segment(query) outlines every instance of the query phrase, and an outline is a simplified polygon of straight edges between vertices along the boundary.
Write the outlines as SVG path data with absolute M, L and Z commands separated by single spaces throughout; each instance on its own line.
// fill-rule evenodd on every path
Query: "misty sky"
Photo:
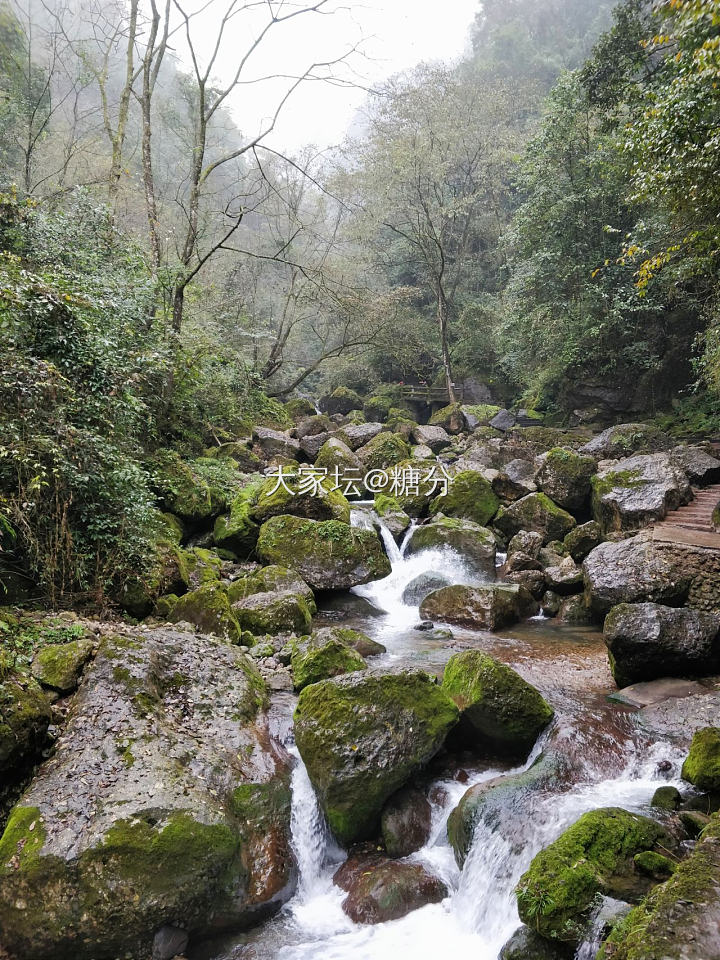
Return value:
M 446 60 L 458 57 L 466 50 L 470 25 L 480 5 L 479 0 L 344 0 L 346 8 L 331 16 L 302 16 L 276 29 L 271 40 L 253 55 L 253 78 L 284 71 L 291 75 L 300 72 L 311 62 L 335 59 L 363 38 L 362 49 L 365 55 L 354 57 L 354 73 L 344 68 L 343 76 L 371 85 L 390 75 L 409 68 L 424 60 Z M 365 97 L 363 90 L 334 87 L 318 83 L 311 83 L 297 91 L 268 143 L 274 147 L 294 150 L 309 142 L 324 148 L 340 141 Z M 248 133 L 256 129 L 263 118 L 272 113 L 282 89 L 276 81 L 242 86 L 233 97 L 232 112 L 239 126 Z M 219 78 L 224 81 L 243 46 L 247 45 L 250 24 L 244 22 L 228 39 L 221 52 Z M 214 37 L 213 24 L 209 21 L 202 29 L 209 43 Z

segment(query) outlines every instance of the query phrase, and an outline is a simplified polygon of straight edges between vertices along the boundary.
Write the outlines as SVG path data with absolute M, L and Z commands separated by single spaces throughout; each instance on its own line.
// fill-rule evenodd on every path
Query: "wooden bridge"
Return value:
M 445 405 L 449 404 L 449 394 L 446 386 L 436 387 L 428 385 L 424 385 L 404 384 L 398 388 L 398 395 L 403 399 L 422 403 L 431 404 L 439 403 Z M 456 385 L 454 389 L 457 402 L 463 402 L 464 398 L 464 389 L 463 385 Z
M 689 504 L 667 514 L 666 518 L 653 526 L 653 540 L 711 548 L 720 550 L 720 533 L 713 527 L 712 516 L 715 509 L 720 503 L 720 483 L 705 488 L 693 489 L 694 498 Z

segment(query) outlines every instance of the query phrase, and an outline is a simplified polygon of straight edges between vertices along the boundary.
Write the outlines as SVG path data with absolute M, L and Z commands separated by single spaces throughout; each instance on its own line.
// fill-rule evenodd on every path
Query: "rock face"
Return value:
M 369 670 L 308 686 L 301 692 L 295 715 L 296 742 L 332 831 L 341 844 L 346 845 L 371 835 L 386 801 L 440 750 L 448 731 L 458 722 L 458 710 L 447 694 L 422 671 L 409 671 L 391 674 Z
M 42 768 L 10 817 L 0 844 L 0 940 L 11 953 L 40 960 L 106 960 L 127 955 L 149 959 L 155 934 L 163 927 L 179 925 L 192 936 L 242 926 L 267 915 L 291 894 L 294 879 L 289 840 L 290 797 L 285 759 L 270 749 L 258 713 L 265 701 L 264 684 L 252 665 L 236 648 L 207 638 L 163 630 L 143 639 L 132 637 L 105 638 L 76 698 L 72 715 L 54 756 Z
M 657 847 L 672 848 L 673 842 L 663 827 L 648 818 L 616 808 L 602 808 L 585 814 L 553 843 L 534 858 L 528 870 L 520 879 L 517 889 L 518 908 L 521 919 L 547 938 L 577 943 L 581 939 L 590 907 L 597 894 L 637 901 L 649 888 L 649 880 L 637 870 L 633 859 L 636 854 Z
M 345 589 L 389 575 L 392 568 L 375 531 L 353 528 L 339 521 L 321 522 L 288 516 L 279 516 L 269 520 L 262 526 L 257 546 L 257 554 L 264 562 L 291 565 L 311 588 L 320 590 Z
M 617 604 L 647 601 L 679 607 L 687 599 L 693 574 L 678 564 L 675 552 L 671 550 L 664 550 L 650 540 L 638 537 L 619 542 L 608 542 L 602 544 L 592 551 L 584 561 L 583 570 L 586 589 L 594 612 L 599 615 L 604 615 Z
M 602 951 L 602 956 L 616 960 L 654 960 L 661 957 L 670 960 L 707 960 L 718 956 L 718 930 L 720 926 L 720 894 L 717 878 L 720 873 L 720 816 L 716 813 L 701 835 L 700 839 L 690 855 L 678 865 L 674 874 L 667 882 L 655 887 L 643 904 L 632 911 L 625 922 L 616 927 Z
M 356 650 L 349 646 L 335 633 L 319 633 L 303 638 L 295 644 L 291 657 L 291 668 L 294 689 L 298 691 L 313 683 L 352 672 L 365 669 L 367 665 L 364 659 Z
M 367 422 L 360 424 L 351 424 L 343 427 L 338 435 L 347 445 L 352 451 L 356 450 L 370 441 L 382 431 L 382 424 L 378 422 Z
M 701 790 L 720 794 L 720 728 L 714 727 L 709 727 L 697 731 L 693 737 L 689 754 L 683 765 L 682 776 Z
M 593 457 L 580 454 L 572 450 L 556 447 L 539 457 L 537 463 L 536 482 L 540 490 L 548 496 L 552 501 L 568 511 L 575 512 L 583 510 L 589 503 L 591 490 L 590 481 L 596 469 L 596 462 Z
M 495 569 L 496 545 L 495 537 L 490 530 L 471 521 L 450 517 L 438 517 L 434 521 L 415 528 L 407 548 L 407 553 L 412 554 L 426 550 L 447 547 L 455 551 L 478 573 L 494 577 Z
M 609 652 L 611 669 L 616 683 L 621 687 L 637 682 L 668 676 L 681 676 L 713 673 L 720 665 L 720 618 L 712 614 L 683 608 L 679 609 L 652 603 L 620 604 L 612 609 L 605 620 L 604 636 Z
M 669 456 L 662 454 L 636 456 L 621 460 L 600 470 L 593 479 L 593 515 L 605 532 L 636 529 L 651 522 L 663 519 L 669 511 L 689 502 L 693 495 L 685 474 Z
M 410 447 L 400 434 L 384 432 L 378 434 L 357 450 L 357 455 L 367 471 L 386 469 L 408 458 L 410 453 Z
M 544 493 L 532 493 L 505 508 L 501 508 L 494 521 L 494 525 L 506 538 L 510 539 L 522 530 L 540 533 L 545 544 L 555 540 L 562 540 L 576 525 L 574 518 L 566 511 L 554 503 Z
M 167 620 L 172 623 L 187 622 L 192 624 L 202 631 L 233 642 L 240 641 L 241 627 L 232 609 L 225 587 L 219 583 L 208 583 L 176 599 L 166 614 Z
M 431 826 L 431 806 L 425 795 L 418 788 L 406 787 L 397 792 L 384 807 L 381 818 L 381 830 L 383 842 L 388 856 L 395 858 L 406 857 L 422 848 L 429 838 Z
M 527 756 L 538 737 L 552 719 L 554 712 L 536 688 L 528 683 L 508 666 L 477 650 L 467 650 L 452 656 L 446 665 L 442 687 L 458 707 L 461 714 L 459 730 L 471 739 L 482 742 L 511 755 Z
M 703 486 L 720 482 L 720 461 L 702 446 L 683 445 L 673 448 L 670 454 L 671 457 L 683 471 L 691 483 Z
M 533 608 L 532 598 L 524 588 L 514 584 L 491 584 L 480 586 L 470 586 L 456 585 L 442 588 L 431 593 L 423 600 L 420 609 L 421 618 L 440 621 L 480 629 L 495 630 L 520 620 L 527 611 Z
M 347 891 L 348 895 L 343 903 L 343 910 L 355 923 L 374 924 L 397 919 L 429 903 L 438 903 L 448 895 L 447 887 L 440 879 L 430 873 L 421 864 L 388 860 L 377 855 L 358 853 L 350 857 L 339 869 L 333 878 L 336 885 Z
M 449 487 L 447 495 L 436 497 L 432 502 L 430 507 L 431 513 L 442 513 L 446 516 L 460 518 L 472 521 L 484 527 L 497 513 L 500 502 L 487 479 L 478 472 L 467 469 L 455 475 Z
M 509 462 L 491 478 L 492 490 L 504 501 L 515 501 L 529 494 L 537 491 L 537 486 L 534 477 L 535 472 L 532 463 L 523 459 L 514 459 Z
M 12 674 L 0 683 L 0 774 L 3 780 L 10 777 L 14 768 L 34 759 L 44 745 L 47 732 L 51 719 L 51 711 L 49 702 L 39 685 L 34 679 Z
M 513 935 L 503 948 L 497 960 L 570 960 L 571 956 L 562 945 L 547 940 L 542 937 L 533 929 L 523 924 Z

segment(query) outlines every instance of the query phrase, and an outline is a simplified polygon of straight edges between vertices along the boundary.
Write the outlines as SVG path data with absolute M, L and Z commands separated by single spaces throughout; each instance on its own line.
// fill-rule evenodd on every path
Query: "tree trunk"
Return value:
M 454 388 L 448 342 L 448 306 L 444 291 L 441 287 L 438 292 L 438 300 L 437 315 L 440 332 L 441 343 L 442 359 L 450 404 L 456 404 L 456 396 Z

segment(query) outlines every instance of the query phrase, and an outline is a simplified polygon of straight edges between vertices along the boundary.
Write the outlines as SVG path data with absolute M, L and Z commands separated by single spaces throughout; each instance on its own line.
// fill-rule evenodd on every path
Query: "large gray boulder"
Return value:
M 413 428 L 412 437 L 415 443 L 429 447 L 432 452 L 436 453 L 445 448 L 451 445 L 452 441 L 445 429 L 441 426 L 429 425 L 417 425 Z
M 383 428 L 382 424 L 377 422 L 370 422 L 361 424 L 351 424 L 342 428 L 339 435 L 350 448 L 353 451 L 363 446 L 371 440 L 381 432 Z
M 512 502 L 538 490 L 534 477 L 535 472 L 533 464 L 528 460 L 518 458 L 510 461 L 494 473 L 491 480 L 493 490 L 501 500 Z
M 627 458 L 603 467 L 593 479 L 593 513 L 604 532 L 632 530 L 664 518 L 667 513 L 690 501 L 692 492 L 685 473 L 668 454 L 660 453 Z
M 720 666 L 720 616 L 686 608 L 677 609 L 654 603 L 626 603 L 614 607 L 605 619 L 604 638 L 608 648 L 613 676 L 619 688 L 637 682 L 669 676 L 682 676 L 714 673 Z
M 256 453 L 264 459 L 268 460 L 274 457 L 281 457 L 289 459 L 296 459 L 300 450 L 300 443 L 288 433 L 258 426 L 253 429 L 252 436 Z
M 515 584 L 488 584 L 477 586 L 455 585 L 439 589 L 427 595 L 420 606 L 420 614 L 423 619 L 450 623 L 477 629 L 495 630 L 516 622 L 536 608 L 532 599 L 527 590 Z
M 235 647 L 204 636 L 165 630 L 141 637 L 128 635 L 106 638 L 75 699 L 72 715 L 53 757 L 43 767 L 10 815 L 0 846 L 0 941 L 11 954 L 36 960 L 111 960 L 118 957 L 150 958 L 155 936 L 169 926 L 179 927 L 193 937 L 254 922 L 276 909 L 292 892 L 294 880 L 289 832 L 290 802 L 288 770 L 279 747 L 271 749 L 260 711 L 265 703 L 265 685 L 249 660 Z
M 508 508 L 501 508 L 494 520 L 494 525 L 508 540 L 522 530 L 541 533 L 544 543 L 563 539 L 576 525 L 575 519 L 543 493 L 532 493 L 513 503 Z
M 430 523 L 419 526 L 415 529 L 409 542 L 406 551 L 409 555 L 428 550 L 446 547 L 452 549 L 461 556 L 474 571 L 486 576 L 494 576 L 495 569 L 496 543 L 494 535 L 487 528 L 468 520 L 452 517 L 436 516 Z
M 720 460 L 714 454 L 713 448 L 708 449 L 699 445 L 680 445 L 670 451 L 671 458 L 684 472 L 691 483 L 704 486 L 720 482 Z
M 672 439 L 657 428 L 649 424 L 639 423 L 628 423 L 611 426 L 580 448 L 580 453 L 590 455 L 598 459 L 622 458 L 641 453 L 651 453 L 670 449 L 673 445 Z
M 673 549 L 665 549 L 649 539 L 640 536 L 623 541 L 602 543 L 589 554 L 583 564 L 585 587 L 593 612 L 597 615 L 606 615 L 612 607 L 622 603 L 637 603 L 648 601 L 673 606 L 680 606 L 686 601 L 693 578 L 692 570 L 680 562 L 678 555 Z
M 536 462 L 537 469 L 535 480 L 540 490 L 561 507 L 571 512 L 582 511 L 589 503 L 591 491 L 590 480 L 596 469 L 595 457 L 581 454 L 567 448 L 554 448 L 538 458 Z

